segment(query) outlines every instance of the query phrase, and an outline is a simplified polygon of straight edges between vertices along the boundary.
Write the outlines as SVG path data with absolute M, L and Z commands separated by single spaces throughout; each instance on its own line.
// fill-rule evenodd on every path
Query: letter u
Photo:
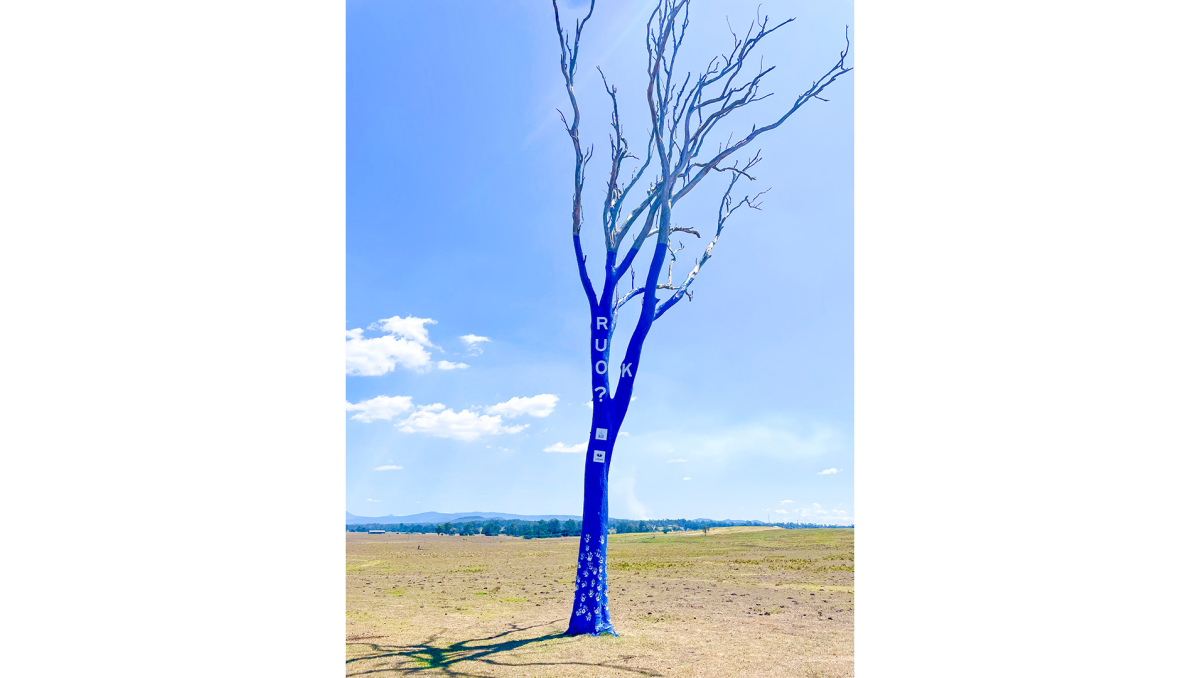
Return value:
M 603 339 L 595 339 L 595 350 L 601 352 L 607 349 L 607 338 Z M 603 342 L 603 345 L 600 343 Z

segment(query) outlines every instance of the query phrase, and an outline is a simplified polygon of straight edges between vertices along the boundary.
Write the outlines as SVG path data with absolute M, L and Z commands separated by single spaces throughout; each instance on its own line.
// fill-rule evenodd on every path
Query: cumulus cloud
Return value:
M 412 398 L 407 396 L 379 396 L 374 398 L 352 404 L 346 401 L 346 411 L 358 411 L 350 419 L 366 423 L 377 420 L 390 420 L 399 415 L 413 409 Z
M 836 474 L 842 470 L 835 468 L 830 468 L 818 472 L 817 475 Z
M 544 417 L 553 411 L 557 396 L 545 394 L 529 398 L 515 398 L 487 409 L 487 415 L 473 410 L 456 411 L 441 403 L 414 405 L 410 396 L 380 396 L 357 403 L 346 403 L 346 410 L 359 412 L 350 418 L 366 423 L 378 420 L 392 421 L 407 413 L 407 417 L 395 424 L 398 430 L 405 433 L 422 433 L 434 436 L 466 441 L 474 440 L 484 435 L 515 434 L 528 428 L 530 424 L 506 425 L 502 418 L 527 414 L 536 417 Z M 560 449 L 546 451 L 582 451 L 586 445 Z M 376 470 L 388 470 L 401 467 L 381 467 Z
M 424 346 L 434 347 L 429 338 L 428 331 L 424 324 L 437 324 L 436 320 L 417 318 L 410 316 L 402 319 L 397 316 L 391 318 L 382 320 L 369 326 L 369 329 L 377 329 L 396 336 L 414 341 Z
M 399 339 L 390 335 L 367 339 L 362 337 L 363 330 L 359 328 L 347 332 L 346 353 L 346 374 L 353 376 L 378 376 L 393 371 L 397 364 L 414 371 L 421 372 L 428 370 L 430 363 L 430 353 L 416 343 L 403 338 Z
M 385 465 L 383 466 L 377 467 L 373 470 L 379 471 L 396 470 L 400 470 L 404 467 L 396 465 Z
M 685 477 L 681 480 L 688 481 L 692 480 L 691 479 L 690 477 Z
M 781 503 L 785 504 L 788 503 L 794 503 L 793 500 L 781 500 L 780 504 Z
M 685 459 L 679 458 L 677 459 L 671 459 L 666 462 L 668 463 L 683 463 L 688 461 Z
M 543 394 L 531 397 L 513 397 L 508 401 L 485 408 L 486 413 L 510 417 L 525 415 L 542 418 L 552 413 L 559 398 L 555 395 L 549 394 Z
M 780 514 L 785 514 L 789 512 L 786 510 L 779 509 L 775 509 L 774 512 Z
M 474 440 L 483 435 L 494 435 L 502 433 L 517 433 L 525 429 L 529 425 L 504 426 L 500 416 L 483 415 L 470 411 L 456 412 L 437 403 L 436 408 L 432 406 L 423 407 L 396 425 L 398 430 L 405 433 L 423 433 L 437 437 L 466 441 Z
M 440 360 L 437 364 L 438 370 L 445 370 L 464 369 L 470 366 L 464 363 L 452 362 L 444 360 Z
M 490 342 L 490 338 L 471 334 L 458 337 L 466 344 L 468 351 L 468 355 L 477 356 L 482 354 L 482 343 L 486 342 Z
M 365 500 L 368 502 L 379 502 L 382 500 L 373 499 L 369 498 Z
M 431 365 L 431 356 L 425 347 L 436 348 L 429 340 L 426 324 L 437 324 L 434 319 L 407 317 L 403 319 L 396 316 L 370 324 L 367 328 L 384 332 L 384 336 L 364 339 L 362 327 L 346 331 L 346 374 L 354 376 L 379 376 L 393 371 L 397 365 L 418 372 L 428 371 Z
M 618 435 L 621 436 L 630 436 L 630 433 L 629 433 L 625 431 L 621 431 Z
M 580 443 L 575 445 L 567 446 L 560 442 L 556 442 L 555 444 L 544 448 L 544 452 L 567 453 L 577 453 L 586 451 L 587 443 Z

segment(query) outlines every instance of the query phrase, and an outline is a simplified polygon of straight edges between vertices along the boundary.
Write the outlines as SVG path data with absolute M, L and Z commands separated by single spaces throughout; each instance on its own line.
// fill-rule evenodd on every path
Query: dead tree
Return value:
M 751 172 L 762 156 L 750 148 L 760 136 L 780 126 L 805 104 L 817 99 L 838 77 L 852 70 L 844 64 L 849 50 L 848 27 L 845 46 L 834 66 L 812 83 L 780 117 L 737 138 L 732 132 L 722 140 L 723 124 L 731 113 L 772 96 L 759 90 L 773 67 L 754 66 L 754 50 L 766 38 L 795 19 L 771 25 L 768 16 L 756 17 L 744 35 L 733 32 L 730 52 L 713 58 L 700 72 L 681 75 L 676 61 L 689 24 L 690 0 L 660 0 L 646 24 L 647 77 L 646 97 L 650 128 L 643 160 L 631 166 L 624 182 L 626 160 L 637 161 L 623 132 L 616 91 L 601 74 L 603 85 L 612 102 L 609 169 L 601 218 L 605 245 L 604 276 L 598 291 L 587 272 L 580 237 L 583 220 L 582 192 L 592 148 L 584 149 L 579 138 L 580 112 L 575 90 L 581 35 L 596 6 L 593 0 L 586 15 L 575 22 L 573 35 L 563 28 L 556 0 L 552 0 L 560 47 L 561 69 L 571 106 L 571 121 L 559 111 L 575 152 L 572 234 L 580 279 L 589 305 L 590 345 L 593 413 L 585 464 L 585 493 L 574 602 L 567 634 L 614 633 L 608 609 L 607 570 L 608 479 L 614 445 L 629 406 L 646 338 L 654 322 L 684 298 L 692 299 L 695 278 L 710 259 L 730 216 L 741 207 L 758 210 L 763 193 L 735 195 L 738 181 L 755 181 Z M 672 224 L 672 209 L 704 179 L 715 174 L 728 176 L 728 185 L 717 207 L 714 232 L 704 251 L 681 281 L 674 273 L 684 234 L 701 238 L 700 229 Z M 636 324 L 620 363 L 610 366 L 611 341 L 620 308 L 640 301 Z M 646 243 L 654 243 L 646 273 L 640 288 L 632 266 Z M 631 277 L 625 293 L 617 291 L 627 273 Z M 621 247 L 632 234 L 633 240 L 622 255 Z M 614 371 L 618 376 L 615 389 L 609 380 Z

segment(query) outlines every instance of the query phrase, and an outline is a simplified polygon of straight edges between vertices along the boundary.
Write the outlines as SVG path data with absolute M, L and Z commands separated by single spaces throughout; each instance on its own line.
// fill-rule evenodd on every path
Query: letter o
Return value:
M 595 368 L 597 374 L 605 374 L 607 370 L 607 365 L 605 361 L 601 360 L 596 363 Z

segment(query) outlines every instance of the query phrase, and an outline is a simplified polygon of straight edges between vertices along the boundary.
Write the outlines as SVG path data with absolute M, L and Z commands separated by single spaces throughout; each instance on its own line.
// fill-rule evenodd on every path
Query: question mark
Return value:
M 601 386 L 602 387 L 596 387 L 593 391 L 599 391 L 599 399 L 598 397 L 599 402 L 602 402 L 603 398 L 607 391 L 605 387 Z

